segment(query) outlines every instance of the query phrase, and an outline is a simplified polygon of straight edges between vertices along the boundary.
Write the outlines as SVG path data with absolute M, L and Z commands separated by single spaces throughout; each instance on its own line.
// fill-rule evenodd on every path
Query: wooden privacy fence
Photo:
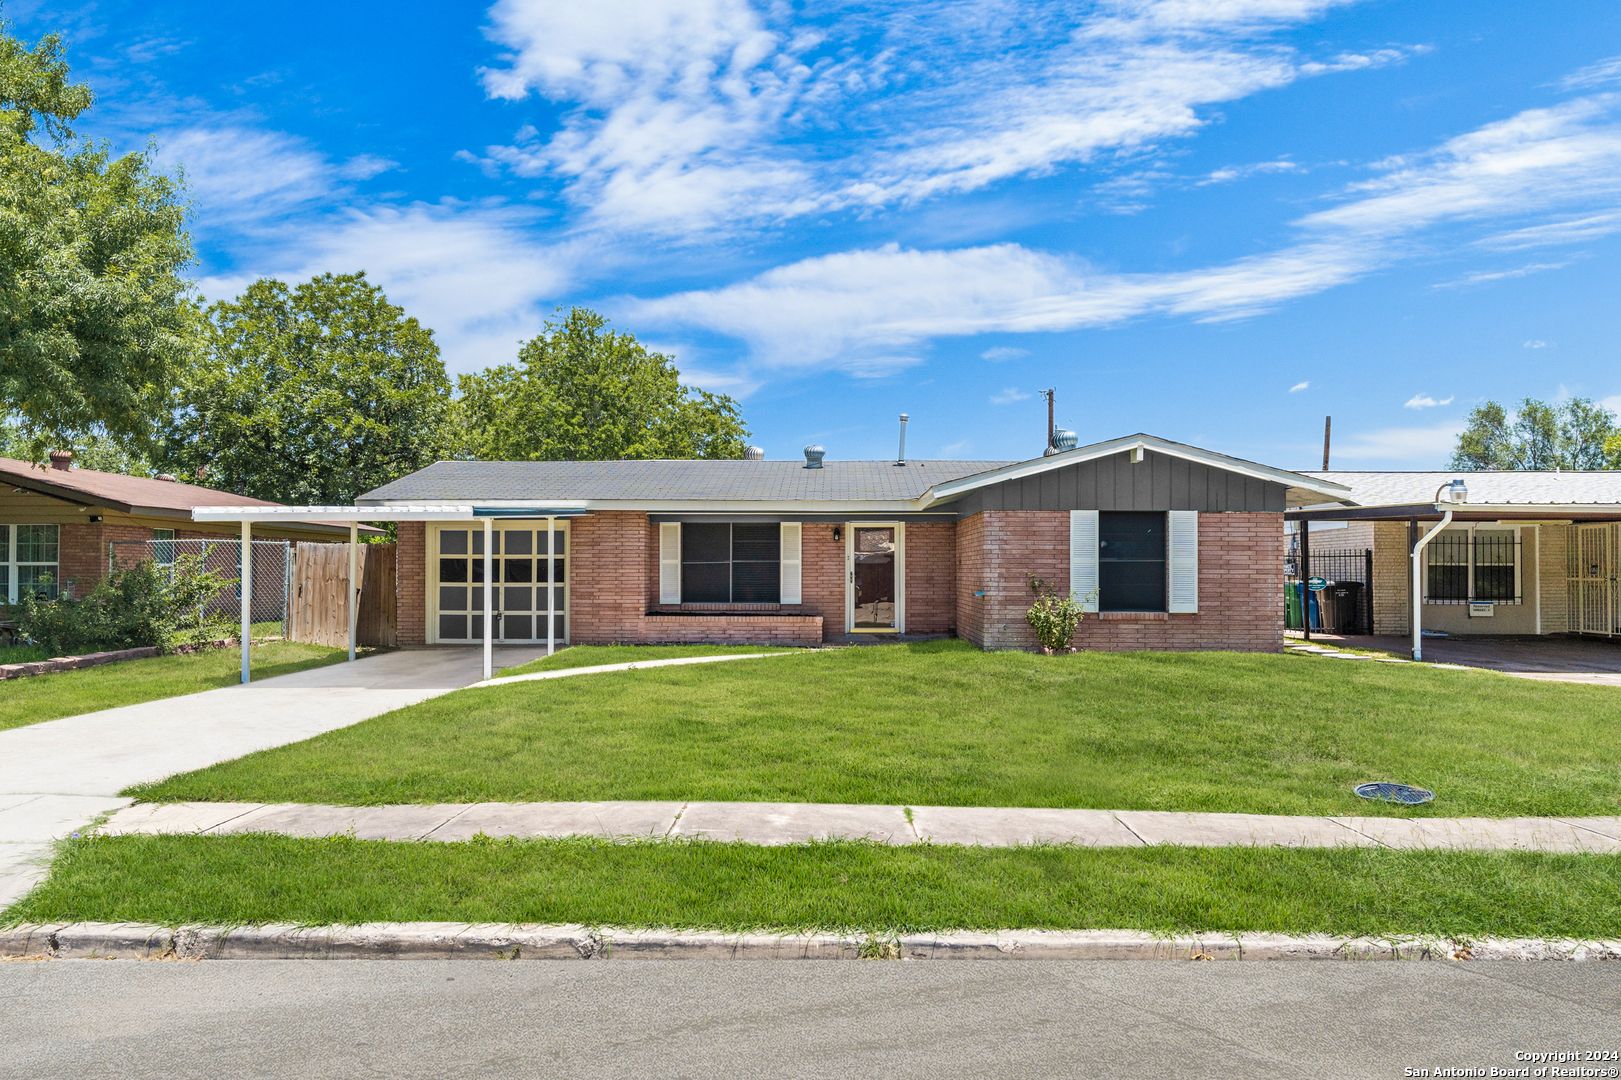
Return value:
M 348 646 L 349 549 L 347 544 L 300 543 L 295 547 L 288 639 L 340 648 Z M 359 645 L 393 647 L 397 644 L 396 544 L 364 544 L 359 547 L 357 558 L 360 597 L 356 637 Z

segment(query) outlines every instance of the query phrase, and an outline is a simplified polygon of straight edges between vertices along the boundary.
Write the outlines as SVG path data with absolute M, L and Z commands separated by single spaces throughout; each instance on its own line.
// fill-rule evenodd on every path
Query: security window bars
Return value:
M 30 595 L 53 600 L 59 593 L 59 546 L 58 525 L 0 525 L 0 583 L 7 603 L 17 604 Z
M 781 525 L 775 524 L 686 523 L 681 527 L 681 599 L 684 604 L 726 603 L 779 603 L 781 592 Z
M 1520 580 L 1521 545 L 1517 534 L 1509 530 L 1448 530 L 1431 540 L 1426 549 L 1426 604 L 1490 603 L 1512 605 L 1522 603 Z

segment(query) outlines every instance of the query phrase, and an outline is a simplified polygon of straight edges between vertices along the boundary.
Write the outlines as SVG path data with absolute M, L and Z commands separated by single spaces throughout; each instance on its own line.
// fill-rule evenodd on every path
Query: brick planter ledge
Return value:
M 41 661 L 6 665 L 0 665 L 0 680 L 50 674 L 131 660 L 153 658 L 161 655 L 157 646 L 131 649 L 99 652 L 80 656 L 57 657 Z M 214 648 L 235 647 L 240 639 L 232 638 L 180 646 L 175 652 L 183 654 L 198 652 Z

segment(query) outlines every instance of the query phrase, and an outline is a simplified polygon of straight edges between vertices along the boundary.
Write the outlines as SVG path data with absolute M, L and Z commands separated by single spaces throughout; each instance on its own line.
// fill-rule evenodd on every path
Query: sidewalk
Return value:
M 409 841 L 455 841 L 484 836 L 647 838 L 686 837 L 774 845 L 842 837 L 901 845 L 921 843 L 1004 846 L 1060 842 L 1102 847 L 1133 847 L 1158 844 L 1197 846 L 1380 847 L 1396 849 L 1522 850 L 1552 852 L 1621 853 L 1621 817 L 1555 818 L 1447 818 L 1327 817 L 1034 808 L 901 807 L 825 804 L 691 802 L 594 802 L 586 803 L 496 803 L 356 807 L 298 804 L 214 803 L 141 804 L 114 813 L 104 831 L 111 834 L 222 834 L 260 832 L 315 838 L 351 832 L 358 839 Z

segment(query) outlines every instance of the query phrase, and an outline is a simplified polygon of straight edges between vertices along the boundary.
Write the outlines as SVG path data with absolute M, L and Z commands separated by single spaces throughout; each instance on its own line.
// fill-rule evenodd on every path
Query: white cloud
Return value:
M 1197 182 L 1199 186 L 1231 182 L 1261 174 L 1295 172 L 1303 171 L 1301 166 L 1294 162 L 1280 159 L 1273 161 L 1257 163 L 1241 166 L 1231 166 L 1213 171 Z
M 370 280 L 384 288 L 391 301 L 434 331 L 448 369 L 457 373 L 515 360 L 518 343 L 538 332 L 551 303 L 561 295 L 577 258 L 569 248 L 547 248 L 528 241 L 517 213 L 500 209 L 418 205 L 405 207 L 369 206 L 285 225 L 278 248 L 247 254 L 238 273 L 207 277 L 199 285 L 211 300 L 232 297 L 258 276 L 274 276 L 292 284 L 325 272 L 344 273 L 365 270 Z
M 1483 271 L 1471 272 L 1451 281 L 1434 284 L 1431 288 L 1453 288 L 1481 284 L 1494 281 L 1521 278 L 1544 271 L 1560 269 L 1570 265 L 1570 261 L 1556 263 L 1532 264 L 1504 271 Z
M 1545 224 L 1516 229 L 1490 236 L 1479 241 L 1480 246 L 1502 250 L 1511 250 L 1578 243 L 1604 236 L 1621 229 L 1621 214 L 1612 212 L 1554 221 Z
M 1420 410 L 1426 408 L 1448 405 L 1453 402 L 1455 395 L 1439 400 L 1424 394 L 1416 394 L 1404 404 L 1405 408 Z
M 926 252 L 893 245 L 815 257 L 767 271 L 747 282 L 629 304 L 638 318 L 658 323 L 696 325 L 746 340 L 757 363 L 781 369 L 831 363 L 855 370 L 897 349 L 906 350 L 931 337 L 996 332 L 1041 332 L 1110 325 L 1157 312 L 1216 322 L 1255 315 L 1290 299 L 1319 292 L 1443 245 L 1426 232 L 1441 224 L 1481 231 L 1501 221 L 1567 213 L 1570 201 L 1609 204 L 1621 215 L 1621 127 L 1609 111 L 1616 103 L 1606 98 L 1578 100 L 1556 108 L 1531 110 L 1447 141 L 1431 153 L 1384 163 L 1381 175 L 1345 189 L 1340 205 L 1308 214 L 1294 222 L 1300 237 L 1289 247 L 1201 269 L 1153 274 L 1094 273 L 1075 260 L 1010 244 Z M 1453 234 L 1447 244 L 1469 246 Z
M 1548 343 L 1538 339 L 1532 339 L 1524 342 L 1522 347 L 1529 349 L 1539 349 L 1547 347 Z
M 994 362 L 1003 362 L 1028 355 L 1028 350 L 1021 348 L 1005 346 L 997 346 L 986 350 L 980 354 L 980 358 Z
M 337 165 L 296 137 L 216 120 L 161 135 L 159 161 L 164 168 L 182 166 L 201 221 L 212 231 L 211 239 L 233 253 L 234 272 L 207 275 L 198 283 L 203 294 L 213 300 L 232 298 L 257 277 L 274 276 L 292 283 L 323 273 L 366 271 L 406 312 L 434 330 L 448 367 L 456 373 L 514 359 L 518 341 L 538 332 L 546 308 L 560 296 L 580 257 L 575 246 L 540 243 L 531 237 L 532 212 L 491 205 L 394 205 L 356 199 L 344 180 L 377 174 L 394 163 L 368 154 Z
M 1450 422 L 1427 428 L 1390 428 L 1355 434 L 1334 449 L 1336 458 L 1358 461 L 1367 460 L 1402 461 L 1422 464 L 1427 462 L 1437 466 L 1450 457 L 1463 426 L 1462 422 Z
M 1304 61 L 1272 37 L 1348 0 L 1230 0 L 1218 3 L 1117 1 L 1082 16 L 1032 0 L 997 7 L 951 0 L 919 0 L 876 10 L 836 6 L 801 22 L 790 5 L 732 0 L 609 0 L 581 6 L 540 0 L 499 0 L 490 10 L 489 36 L 508 51 L 481 75 L 489 95 L 513 101 L 535 92 L 564 106 L 564 118 L 556 132 L 521 131 L 512 144 L 459 155 L 486 168 L 555 179 L 590 222 L 667 233 L 755 224 L 838 208 L 889 205 L 987 185 L 1193 134 L 1210 122 L 1198 110 L 1309 76 L 1396 62 L 1403 49 Z M 811 152 L 800 137 L 812 131 L 821 136 Z
M 1289 392 L 1294 393 L 1306 390 L 1310 387 L 1310 381 L 1302 381 L 1289 388 Z
M 1016 387 L 1007 387 L 990 398 L 991 404 L 1006 405 L 1029 399 L 1034 395 L 1027 392 L 1022 392 Z
M 1606 59 L 1577 71 L 1561 80 L 1561 85 L 1567 89 L 1586 89 L 1621 81 L 1621 55 Z
M 361 154 L 347 160 L 337 169 L 338 175 L 351 180 L 366 180 L 399 167 L 399 162 L 377 155 L 369 154 Z
M 1606 409 L 1612 412 L 1621 413 L 1621 395 L 1615 395 L 1600 399 L 1599 404 Z

